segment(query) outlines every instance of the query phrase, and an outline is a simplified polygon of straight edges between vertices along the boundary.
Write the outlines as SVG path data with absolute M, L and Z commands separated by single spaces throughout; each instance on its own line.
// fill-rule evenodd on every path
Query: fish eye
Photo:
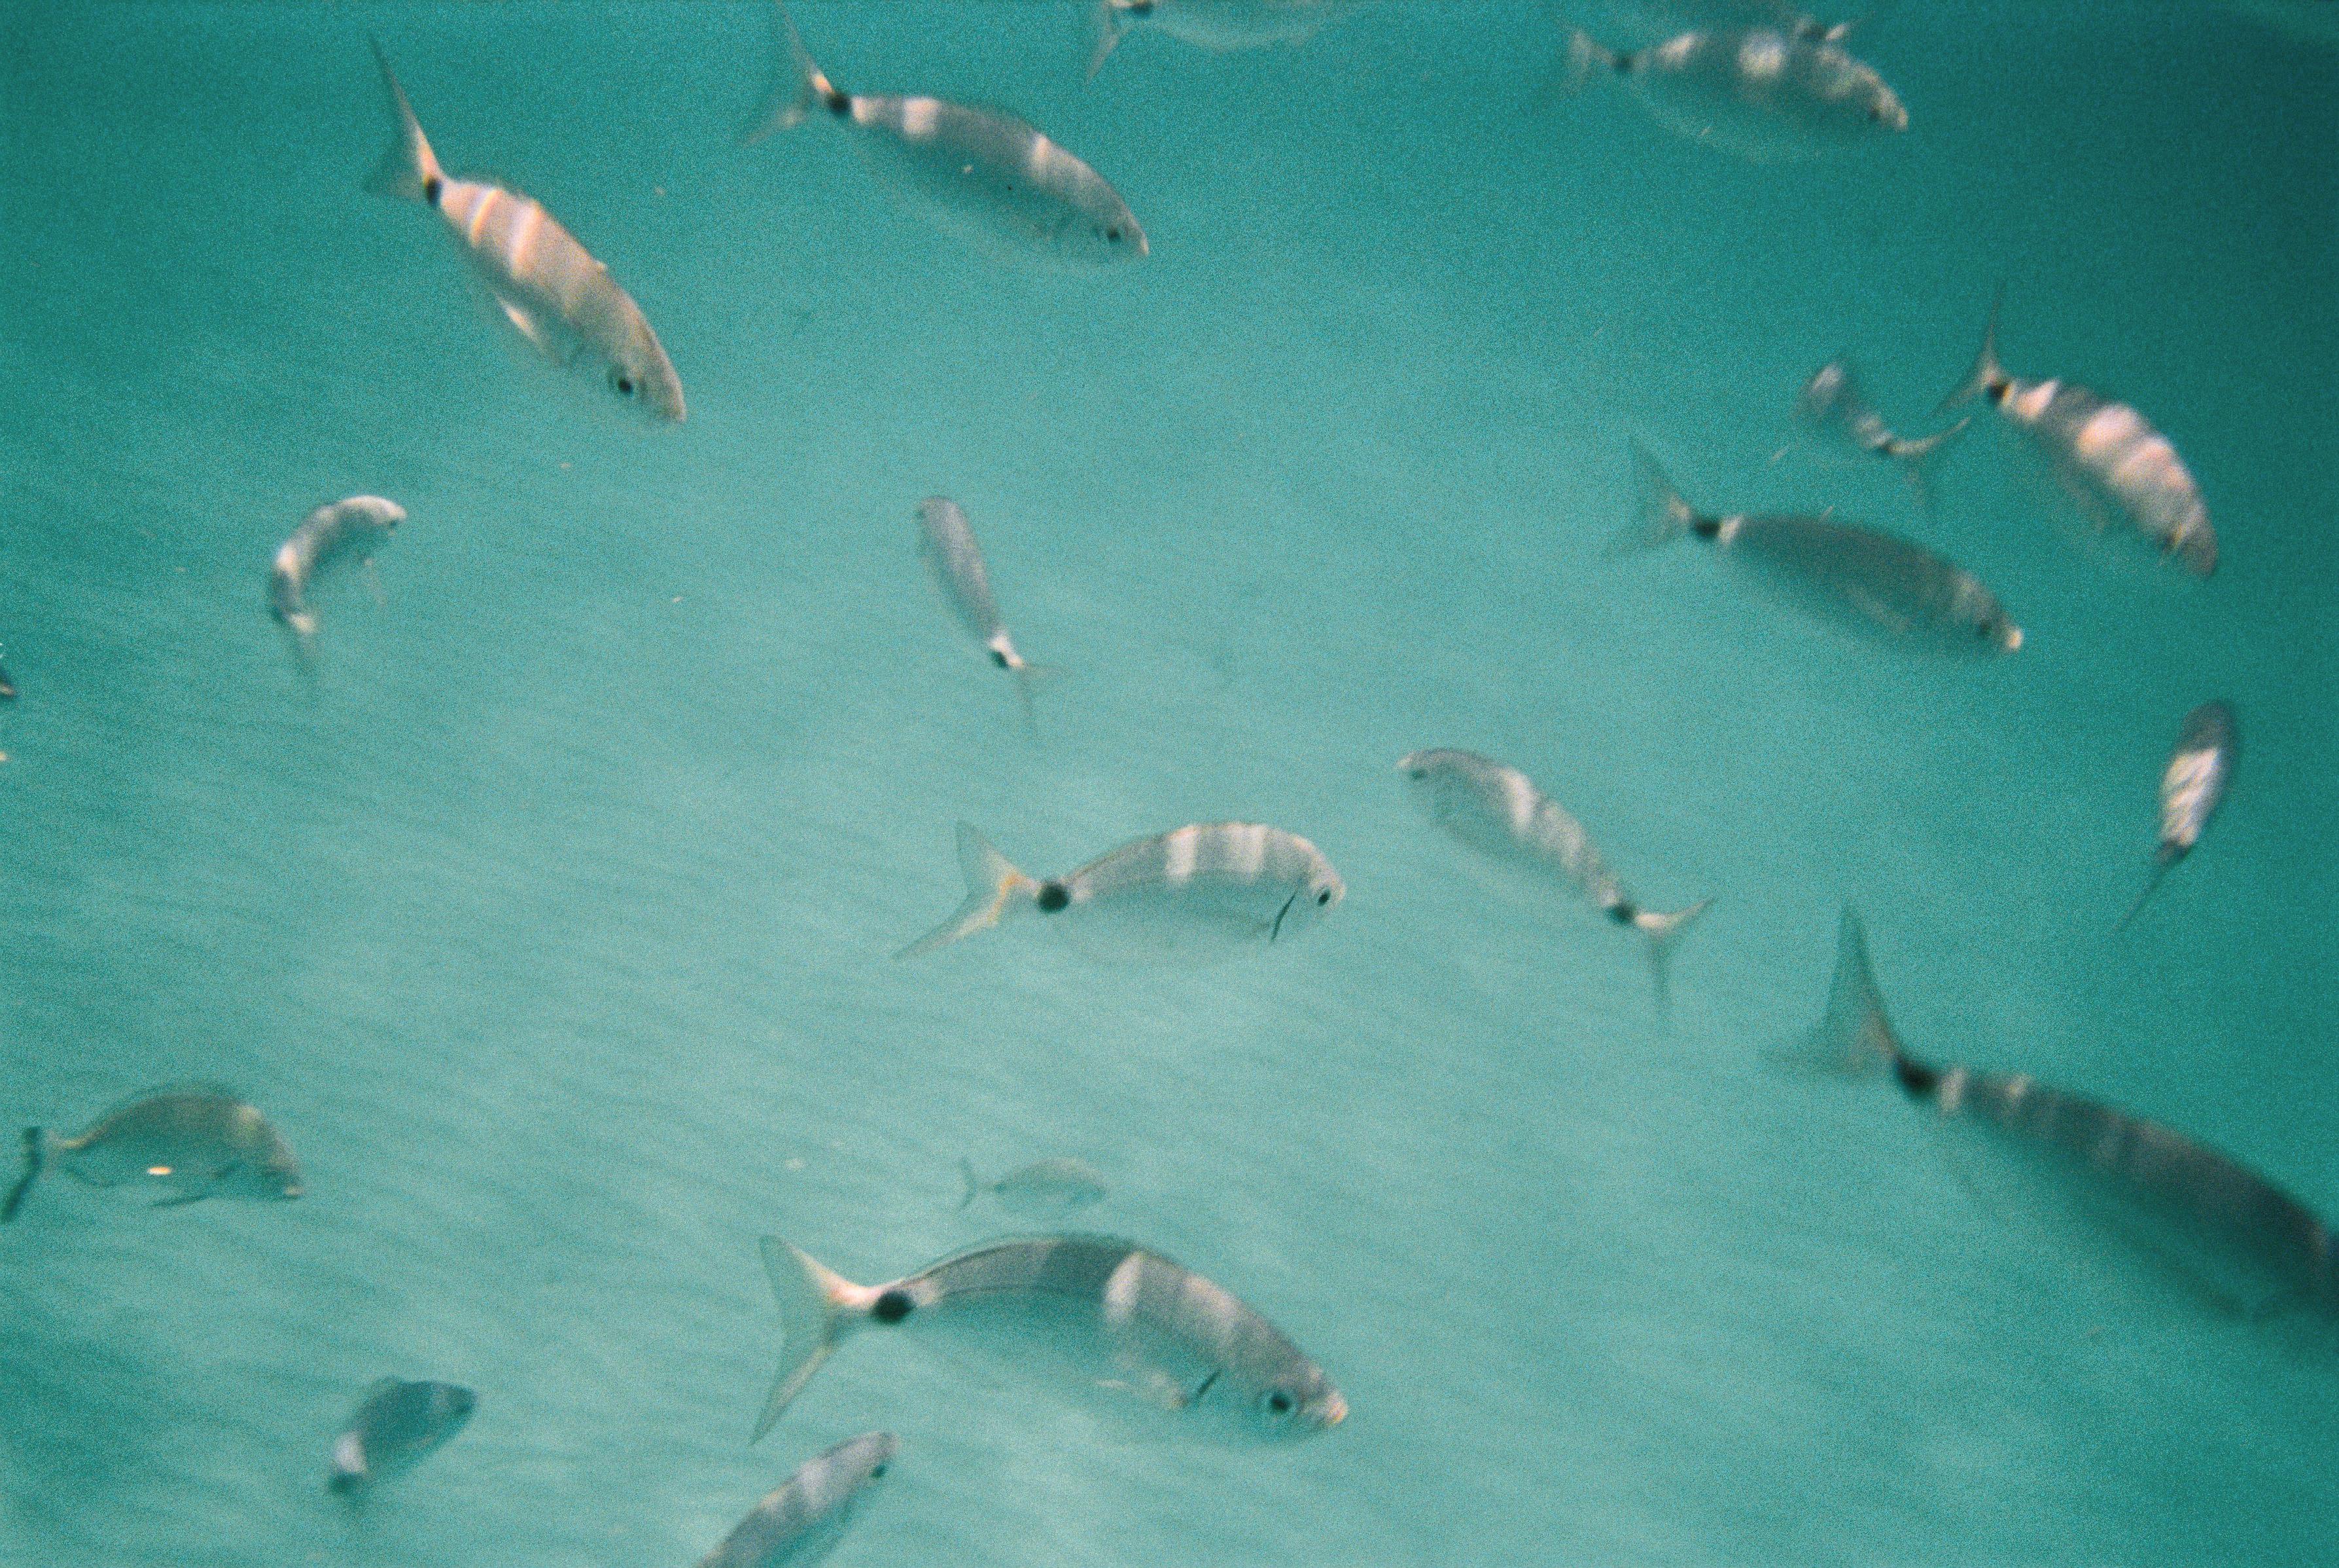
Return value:
M 886 1474 L 889 1467 L 885 1462 L 881 1462 L 873 1466 L 870 1474 L 872 1479 L 882 1478 Z
M 1331 890 L 1327 887 L 1318 891 L 1315 900 L 1316 904 L 1319 907 L 1327 905 L 1331 899 Z
M 637 382 L 621 368 L 612 368 L 609 379 L 611 386 L 619 395 L 631 398 L 637 390 Z
M 1426 779 L 1428 775 L 1428 770 L 1425 767 L 1417 767 L 1407 770 L 1407 776 L 1414 781 L 1420 781 Z
M 1103 231 L 1105 236 L 1110 242 L 1120 243 L 1123 238 L 1123 232 L 1120 226 L 1111 226 Z
M 1009 662 L 1004 653 L 997 649 L 990 650 L 990 659 L 997 668 L 1009 668 Z
M 1263 1408 L 1270 1414 L 1278 1416 L 1289 1415 L 1296 1407 L 1296 1402 L 1289 1393 L 1280 1388 L 1268 1391 L 1261 1402 Z

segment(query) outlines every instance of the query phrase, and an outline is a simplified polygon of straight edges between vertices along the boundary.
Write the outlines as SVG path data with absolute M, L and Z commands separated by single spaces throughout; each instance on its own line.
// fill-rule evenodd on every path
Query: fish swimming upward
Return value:
M 929 221 L 1001 261 L 1085 268 L 1136 261 L 1149 254 L 1147 236 L 1120 194 L 1088 164 L 1015 115 L 927 96 L 847 94 L 836 88 L 814 63 L 785 9 L 774 1 L 782 52 L 767 103 L 744 140 L 750 143 L 802 123 L 816 109 L 856 132 L 856 145 L 881 182 Z
M 1873 68 L 1847 53 L 1832 34 L 1762 27 L 1686 32 L 1637 51 L 1612 53 L 1579 29 L 1571 34 L 1566 78 L 1570 91 L 1579 91 L 1597 77 L 1622 79 L 1659 122 L 1689 139 L 1760 163 L 1809 158 L 1907 129 L 1907 109 Z
M 1886 1065 L 1905 1094 L 1988 1147 L 1999 1161 L 2034 1178 L 2040 1201 L 2050 1198 L 2166 1265 L 2223 1307 L 2259 1317 L 2295 1305 L 2339 1316 L 2339 1244 L 2324 1223 L 2288 1194 L 2234 1160 L 2159 1124 L 2042 1084 L 2028 1076 L 1932 1065 L 1910 1054 L 1895 1036 L 1874 983 L 1860 920 L 1845 910 L 1825 1017 L 1805 1041 L 1772 1060 L 1784 1066 L 1854 1078 Z
M 854 1285 L 776 1237 L 762 1239 L 762 1257 L 780 1308 L 783 1335 L 779 1372 L 754 1434 L 760 1440 L 842 1340 L 864 1329 L 943 1321 L 1070 1365 L 1083 1382 L 1122 1393 L 1227 1435 L 1285 1439 L 1308 1435 L 1340 1424 L 1348 1406 L 1327 1376 L 1260 1314 L 1214 1282 L 1134 1243 L 1101 1236 L 1061 1235 L 999 1239 L 954 1253 L 903 1278 L 875 1286 Z
M 1921 546 L 1890 534 L 1824 517 L 1763 515 L 1706 516 L 1688 505 L 1653 457 L 1634 442 L 1636 520 L 1608 547 L 1612 557 L 1653 548 L 1686 536 L 1711 543 L 1768 592 L 1821 619 L 1883 636 L 1897 646 L 1949 655 L 1993 656 L 2018 649 L 2024 637 L 1992 594 L 1975 577 Z
M 962 509 L 947 498 L 934 497 L 923 501 L 918 509 L 920 554 L 936 590 L 955 620 L 994 666 L 1012 674 L 1028 725 L 1032 722 L 1031 692 L 1037 679 L 1052 672 L 1027 662 L 1016 648 L 995 603 L 984 560 Z
M 1922 438 L 1901 438 L 1893 432 L 1865 397 L 1850 365 L 1841 359 L 1822 366 L 1808 381 L 1798 399 L 1797 415 L 1805 424 L 1827 433 L 1854 449 L 1892 461 L 1902 468 L 1922 509 L 1930 510 L 1930 488 L 1926 467 L 1970 425 L 1969 418 Z
M 2030 381 L 2008 376 L 1997 358 L 1997 330 L 2002 293 L 1994 302 L 1979 350 L 1967 378 L 1941 401 L 1943 412 L 1977 395 L 1985 398 L 2002 418 L 2029 439 L 2081 509 L 2101 528 L 2117 520 L 2137 530 L 2197 576 L 2211 576 L 2218 561 L 2217 541 L 2196 482 L 2172 444 L 2131 407 L 2105 399 L 2084 387 L 2055 380 Z
M 370 1386 L 333 1447 L 329 1485 L 335 1492 L 351 1495 L 406 1473 L 459 1433 L 475 1412 L 478 1398 L 470 1389 L 449 1383 L 383 1377 Z
M 1076 1159 L 1053 1158 L 1027 1164 L 990 1181 L 980 1178 L 970 1160 L 960 1160 L 963 1193 L 958 1208 L 962 1211 L 985 1194 L 993 1197 L 1002 1208 L 1018 1214 L 1060 1213 L 1093 1205 L 1108 1195 L 1105 1178 L 1091 1166 Z
M 422 202 L 438 211 L 509 324 L 546 360 L 563 369 L 589 369 L 620 403 L 656 421 L 679 423 L 686 416 L 683 391 L 674 368 L 643 313 L 606 269 L 535 200 L 495 184 L 450 178 L 444 174 L 379 43 L 372 45 L 399 130 L 367 184 L 374 192 Z
M 1247 948 L 1289 940 L 1337 905 L 1346 886 L 1325 856 L 1308 840 L 1268 825 L 1232 823 L 1197 824 L 1132 841 L 1073 871 L 1043 880 L 1032 878 L 1011 863 L 975 828 L 958 825 L 958 854 L 970 892 L 952 918 L 895 956 L 912 957 L 946 946 L 1029 909 L 1064 931 L 1096 956 L 1132 963 L 1206 963 Z
M 1492 859 L 1554 878 L 1571 888 L 1616 926 L 1636 932 L 1643 940 L 1661 1014 L 1669 1009 L 1669 973 L 1671 952 L 1687 930 L 1711 906 L 1711 899 L 1669 913 L 1643 909 L 1626 892 L 1579 822 L 1535 787 L 1523 773 L 1468 750 L 1434 749 L 1411 752 L 1396 764 L 1426 814 L 1461 842 Z
M 2143 908 L 2169 870 L 2191 853 L 2223 802 L 2240 748 L 2233 709 L 2222 701 L 2211 701 L 2194 709 L 2185 717 L 2160 784 L 2160 832 L 2154 866 L 2147 883 L 2117 923 L 2124 929 Z
M 1086 71 L 1091 80 L 1130 30 L 1149 26 L 1188 44 L 1219 54 L 1275 44 L 1304 43 L 1323 27 L 1355 9 L 1359 0 L 1100 0 L 1094 12 L 1094 41 Z
M 834 1446 L 801 1465 L 784 1484 L 764 1497 L 714 1550 L 700 1561 L 697 1568 L 804 1568 L 825 1558 L 844 1536 L 859 1499 L 871 1484 L 887 1474 L 898 1446 L 892 1434 L 881 1431 L 863 1434 Z
M 312 509 L 279 548 L 271 566 L 271 602 L 275 616 L 305 644 L 316 635 L 317 618 L 305 602 L 309 589 L 320 572 L 338 559 L 353 556 L 370 561 L 372 550 L 386 541 L 408 516 L 398 504 L 374 496 L 357 496 Z
M 259 1110 L 223 1090 L 201 1084 L 159 1090 L 109 1112 L 76 1136 L 58 1137 L 32 1127 L 24 1133 L 25 1169 L 0 1208 L 0 1223 L 15 1218 L 38 1178 L 50 1163 L 86 1184 L 103 1188 L 142 1184 L 163 1192 L 154 1208 L 176 1207 L 212 1198 L 276 1200 L 300 1198 L 304 1190 L 297 1163 L 287 1143 Z

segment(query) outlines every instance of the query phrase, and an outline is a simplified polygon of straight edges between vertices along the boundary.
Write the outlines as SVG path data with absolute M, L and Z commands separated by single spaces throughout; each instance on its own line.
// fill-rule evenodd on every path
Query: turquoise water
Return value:
M 1753 168 L 1673 138 L 1619 91 L 1553 100 L 1559 36 L 1535 5 L 1389 4 L 1291 48 L 1219 57 L 1141 32 L 1084 88 L 1081 7 L 806 4 L 796 15 L 837 82 L 1013 105 L 1111 178 L 1147 224 L 1150 260 L 1099 276 L 1007 271 L 893 206 L 831 126 L 735 146 L 765 73 L 766 18 L 755 5 L 18 6 L 5 16 L 0 651 L 24 697 L 0 712 L 0 1111 L 62 1129 L 159 1082 L 218 1080 L 267 1109 L 303 1159 L 301 1202 L 163 1209 L 52 1178 L 0 1241 L 0 1561 L 69 1564 L 692 1563 L 801 1458 L 875 1425 L 903 1442 L 838 1563 L 2304 1563 L 2325 1561 L 2339 1496 L 2339 1348 L 2217 1315 L 2114 1245 L 2038 1227 L 1952 1159 L 1896 1094 L 1778 1076 L 1760 1053 L 1818 1015 L 1841 902 L 1867 912 L 1884 992 L 1912 1049 L 2060 1082 L 2186 1129 L 2339 1214 L 2334 895 L 2339 57 L 2201 4 L 1898 5 L 1858 37 L 1910 107 L 1907 135 L 1822 163 Z M 962 1155 L 991 1173 L 1050 1154 L 1089 1159 L 1113 1190 L 1083 1221 L 1166 1250 L 1265 1310 L 1340 1382 L 1355 1415 L 1301 1446 L 1216 1446 L 913 1335 L 857 1338 L 751 1449 L 778 1334 L 755 1240 L 780 1233 L 856 1279 L 887 1279 L 1012 1221 L 955 1208 Z M 1304 940 L 1203 972 L 1111 968 L 1018 928 L 905 965 L 887 956 L 957 902 L 956 819 L 1044 873 L 1150 830 L 1229 816 L 1307 833 L 1345 874 L 1347 900 Z M 2006 431 L 1977 429 L 1946 462 L 1930 518 L 1888 468 L 1798 439 L 1788 416 L 1804 375 L 1843 350 L 1906 428 L 1964 370 L 1999 279 L 2007 363 L 2131 399 L 2176 438 L 2207 493 L 2225 562 L 2203 583 L 2066 517 Z M 539 197 L 642 301 L 691 397 L 679 429 L 637 429 L 521 355 L 473 301 L 436 219 L 359 188 L 388 135 L 365 36 L 388 47 L 442 159 Z M 1930 542 L 1996 587 L 2029 641 L 1990 665 L 1926 661 L 1782 615 L 1691 549 L 1612 563 L 1637 434 L 1708 508 L 1830 507 Z M 1630 946 L 1569 899 L 1483 876 L 1404 799 L 1395 758 L 1464 745 L 1521 765 L 1578 814 L 1650 905 L 1717 901 L 1681 952 L 1665 1031 Z M 354 1515 L 323 1490 L 326 1448 L 360 1389 L 385 1372 L 469 1384 L 480 1411 L 449 1447 Z M 912 508 L 937 491 L 966 507 L 1023 651 L 1068 673 L 1041 695 L 1037 741 L 921 581 Z M 2132 931 L 2110 931 L 2149 860 L 2158 769 L 2186 709 L 2232 700 L 2248 748 L 2226 812 Z M 271 552 L 311 505 L 365 489 L 411 513 L 378 567 L 327 585 L 313 670 L 265 612 Z

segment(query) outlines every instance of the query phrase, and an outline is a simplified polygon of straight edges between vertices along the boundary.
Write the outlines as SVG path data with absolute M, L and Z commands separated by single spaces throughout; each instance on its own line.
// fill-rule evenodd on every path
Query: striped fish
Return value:
M 338 1494 L 355 1494 L 406 1473 L 459 1433 L 472 1415 L 478 1401 L 472 1390 L 449 1383 L 383 1377 L 370 1386 L 333 1448 L 329 1486 Z
M 0 668 L 0 701 L 15 701 L 18 696 L 18 690 L 4 668 Z
M 1808 381 L 1798 399 L 1797 415 L 1805 424 L 1826 432 L 1857 450 L 1894 462 L 1902 468 L 1921 508 L 1929 510 L 1931 498 L 1927 466 L 1970 425 L 1970 418 L 1921 438 L 1902 438 L 1892 431 L 1865 396 L 1850 363 L 1837 359 L 1820 368 Z
M 1981 395 L 2046 456 L 2059 480 L 2098 527 L 2117 519 L 2135 528 L 2199 577 L 2213 574 L 2217 562 L 2217 541 L 2196 482 L 2170 441 L 2128 405 L 2108 401 L 2084 387 L 2056 380 L 2031 381 L 2008 376 L 1997 357 L 1997 334 L 2001 293 L 1993 305 L 1979 351 L 1968 376 L 1939 405 L 1942 412 Z
M 1098 956 L 1133 962 L 1207 962 L 1248 947 L 1272 943 L 1298 933 L 1340 902 L 1346 886 L 1327 858 L 1308 840 L 1272 826 L 1236 823 L 1194 824 L 1130 842 L 1065 874 L 1037 880 L 1014 866 L 970 824 L 958 824 L 958 854 L 969 888 L 967 898 L 949 920 L 895 955 L 909 958 L 948 945 L 1029 909 L 1065 930 Z
M 697 1568 L 804 1568 L 826 1557 L 843 1537 L 862 1492 L 887 1474 L 898 1446 L 892 1434 L 877 1430 L 839 1443 L 800 1466 L 783 1485 L 767 1494 L 699 1564 Z
M 157 1090 L 107 1112 L 78 1134 L 64 1137 L 30 1127 L 23 1134 L 24 1168 L 18 1180 L 0 1204 L 0 1224 L 15 1219 L 37 1179 L 52 1163 L 90 1186 L 141 1188 L 160 1192 L 153 1208 L 176 1208 L 215 1198 L 266 1201 L 298 1198 L 305 1191 L 297 1160 L 283 1137 L 257 1109 L 214 1085 L 187 1084 Z
M 274 615 L 305 644 L 317 633 L 317 618 L 306 603 L 307 594 L 319 571 L 336 559 L 357 555 L 370 562 L 371 551 L 386 541 L 408 515 L 398 504 L 375 496 L 358 496 L 318 507 L 306 517 L 275 553 L 271 572 L 271 601 Z
M 1339 1425 L 1348 1405 L 1326 1374 L 1264 1317 L 1214 1282 L 1132 1242 L 1093 1235 L 1057 1235 L 993 1240 L 951 1255 L 910 1276 L 875 1287 L 854 1284 L 775 1236 L 762 1238 L 764 1262 L 779 1306 L 783 1329 L 780 1368 L 754 1435 L 759 1440 L 844 1338 L 862 1329 L 936 1318 L 987 1327 L 994 1336 L 1069 1362 L 1088 1381 L 1233 1435 L 1277 1438 L 1301 1437 Z
M 1051 671 L 1027 662 L 1016 648 L 996 605 L 988 578 L 986 566 L 963 510 L 947 498 L 934 497 L 923 501 L 918 508 L 920 553 L 936 590 L 953 616 L 995 667 L 1012 673 L 1028 725 L 1032 719 L 1031 695 L 1034 683 Z
M 671 363 L 642 311 L 599 262 L 538 203 L 525 195 L 492 183 L 450 179 L 444 174 L 378 41 L 372 47 L 400 130 L 367 183 L 375 193 L 424 202 L 439 212 L 509 323 L 541 355 L 558 367 L 592 369 L 607 390 L 627 406 L 657 421 L 681 423 L 686 414 L 683 390 Z
M 1086 70 L 1091 80 L 1133 26 L 1150 26 L 1183 43 L 1215 53 L 1246 50 L 1278 44 L 1298 44 L 1356 8 L 1357 0 L 1099 0 L 1093 15 L 1093 43 Z
M 2186 717 L 2163 774 L 2160 788 L 2160 833 L 2154 866 L 2147 882 L 2117 922 L 2123 928 L 2141 911 L 2170 868 L 2190 853 L 2223 801 L 2239 750 L 2238 735 L 2233 709 L 2222 701 L 2211 701 L 2193 709 Z
M 1655 119 L 1683 137 L 1755 163 L 1811 158 L 1908 127 L 1907 108 L 1873 68 L 1849 54 L 1831 32 L 1815 34 L 1800 26 L 1688 31 L 1633 52 L 1613 53 L 1579 29 L 1571 33 L 1566 83 L 1576 92 L 1596 78 L 1622 79 Z

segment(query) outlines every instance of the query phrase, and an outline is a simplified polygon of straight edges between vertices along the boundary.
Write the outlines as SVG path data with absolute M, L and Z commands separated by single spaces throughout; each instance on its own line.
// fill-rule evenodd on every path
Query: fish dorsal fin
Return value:
M 198 1097 L 224 1100 L 239 1104 L 244 1103 L 242 1097 L 233 1088 L 214 1080 L 190 1080 L 162 1084 L 125 1097 L 109 1106 L 92 1126 L 99 1125 L 147 1102 L 167 1097 Z

